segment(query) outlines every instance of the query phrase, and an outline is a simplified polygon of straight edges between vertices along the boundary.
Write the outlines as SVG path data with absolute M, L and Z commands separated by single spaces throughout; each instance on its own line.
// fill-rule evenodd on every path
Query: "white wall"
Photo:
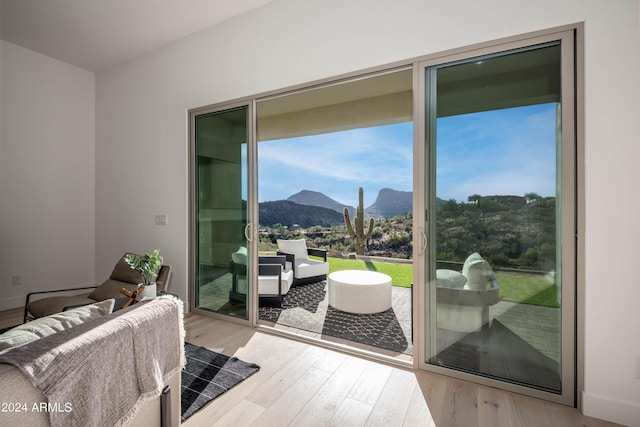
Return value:
M 38 290 L 57 289 L 95 283 L 95 210 L 94 190 L 95 142 L 95 74 L 1 40 L 0 53 L 1 126 L 0 131 L 0 297 L 0 310 L 22 306 L 26 293 Z M 12 286 L 12 275 L 22 275 L 22 286 Z
M 96 277 L 107 276 L 115 258 L 127 249 L 145 251 L 158 247 L 175 270 L 172 291 L 187 298 L 187 167 L 188 161 L 187 110 L 193 108 L 422 55 L 571 23 L 585 22 L 586 36 L 585 174 L 586 208 L 586 304 L 584 412 L 589 415 L 638 426 L 640 415 L 640 380 L 635 378 L 635 357 L 640 354 L 640 340 L 634 326 L 640 325 L 640 288 L 634 275 L 636 241 L 640 235 L 637 223 L 636 163 L 640 155 L 640 113 L 637 102 L 640 98 L 640 31 L 638 0 L 540 0 L 536 1 L 488 0 L 439 1 L 407 0 L 372 2 L 368 0 L 279 0 L 250 13 L 204 31 L 121 66 L 98 73 L 96 83 Z M 154 214 L 168 213 L 169 226 L 154 226 Z

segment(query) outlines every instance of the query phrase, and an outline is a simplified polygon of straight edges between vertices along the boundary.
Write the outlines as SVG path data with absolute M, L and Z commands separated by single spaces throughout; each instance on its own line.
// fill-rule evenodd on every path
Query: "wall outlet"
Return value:
M 158 225 L 168 225 L 168 215 L 166 214 L 159 214 L 155 216 L 155 224 Z
M 635 379 L 640 379 L 640 356 L 636 356 L 635 371 Z
M 21 286 L 22 284 L 22 275 L 20 274 L 14 274 L 16 275 L 12 275 L 12 285 L 15 286 Z

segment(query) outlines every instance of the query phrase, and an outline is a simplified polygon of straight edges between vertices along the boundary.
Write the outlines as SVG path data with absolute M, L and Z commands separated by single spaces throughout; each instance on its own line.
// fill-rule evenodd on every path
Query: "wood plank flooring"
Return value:
M 584 416 L 574 409 L 535 399 L 440 376 L 398 368 L 266 333 L 227 321 L 191 314 L 186 317 L 186 341 L 262 366 L 260 371 L 211 403 L 184 423 L 185 427 L 238 426 L 335 426 L 344 427 L 367 426 L 396 426 L 400 427 L 429 426 L 447 427 L 452 426 L 477 427 L 512 426 L 544 426 L 555 427 L 572 426 L 603 427 L 617 425 Z
M 259 331 L 236 323 L 190 314 L 185 317 L 186 341 L 262 366 L 260 371 L 212 402 L 185 422 L 184 427 L 255 426 L 279 427 L 284 426 L 334 426 L 341 427 L 374 426 L 406 427 L 423 426 L 453 427 L 538 426 L 559 427 L 570 426 L 603 427 L 617 425 L 581 415 L 576 409 L 436 375 L 394 367 Z M 22 308 L 0 312 L 0 328 L 22 323 Z
M 18 308 L 15 308 L 3 311 L 0 311 L 0 329 L 15 326 L 23 323 L 24 314 L 24 310 L 23 306 Z

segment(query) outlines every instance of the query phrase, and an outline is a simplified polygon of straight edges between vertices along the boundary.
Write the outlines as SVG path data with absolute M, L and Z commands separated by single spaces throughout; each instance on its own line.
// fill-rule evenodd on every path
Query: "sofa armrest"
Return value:
M 129 427 L 146 427 L 150 426 L 169 427 L 177 427 L 181 425 L 180 416 L 181 410 L 180 406 L 181 394 L 181 373 L 179 372 L 172 376 L 165 382 L 165 386 L 169 386 L 171 391 L 166 400 L 163 394 L 159 396 L 147 401 L 142 405 L 129 425 Z
M 4 425 L 41 426 L 49 426 L 50 424 L 47 411 L 32 410 L 46 404 L 47 400 L 41 392 L 22 373 L 19 369 L 11 365 L 0 363 L 0 376 L 3 382 L 3 386 L 0 390 L 0 402 L 15 403 L 13 412 L 3 413 L 1 418 Z M 166 427 L 177 427 L 181 425 L 180 419 L 181 383 L 181 372 L 178 371 L 166 380 L 165 384 L 171 387 L 169 398 L 164 401 L 164 412 L 161 412 L 163 408 L 162 395 L 146 401 L 139 408 L 135 416 L 130 422 L 130 427 L 146 427 L 151 425 Z M 74 406 L 62 406 L 62 409 L 72 409 Z M 63 402 L 67 405 L 71 405 L 71 402 Z
M 48 426 L 50 425 L 47 411 L 33 411 L 34 405 L 38 409 L 42 403 L 46 404 L 47 400 L 42 394 L 17 367 L 7 364 L 0 363 L 0 376 L 2 380 L 3 387 L 0 388 L 0 402 L 15 404 L 15 406 L 7 408 L 11 410 L 1 414 L 2 425 L 20 426 Z M 64 401 L 61 408 L 64 409 Z

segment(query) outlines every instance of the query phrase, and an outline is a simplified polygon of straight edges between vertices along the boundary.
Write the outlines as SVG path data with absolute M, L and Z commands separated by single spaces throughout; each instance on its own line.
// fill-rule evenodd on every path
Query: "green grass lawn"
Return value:
M 549 281 L 544 276 L 530 276 L 499 273 L 495 273 L 500 287 L 500 299 L 502 300 L 522 303 L 526 304 L 539 305 L 550 307 L 558 307 L 560 306 L 556 300 L 556 284 Z
M 393 286 L 404 287 L 410 288 L 413 281 L 413 269 L 411 264 L 388 263 L 378 262 L 367 262 L 360 260 L 349 259 L 329 258 L 328 261 L 330 265 L 330 272 L 345 270 L 366 270 L 375 271 L 389 275 L 392 279 Z
M 552 307 L 559 307 L 556 297 L 556 285 L 541 276 L 531 276 L 502 273 L 498 272 L 496 276 L 500 287 L 500 300 Z M 412 286 L 413 278 L 413 268 L 411 264 L 388 263 L 382 262 L 367 262 L 360 260 L 349 259 L 329 258 L 330 272 L 345 270 L 365 270 L 376 271 L 392 276 L 392 284 L 395 286 L 408 288 Z

